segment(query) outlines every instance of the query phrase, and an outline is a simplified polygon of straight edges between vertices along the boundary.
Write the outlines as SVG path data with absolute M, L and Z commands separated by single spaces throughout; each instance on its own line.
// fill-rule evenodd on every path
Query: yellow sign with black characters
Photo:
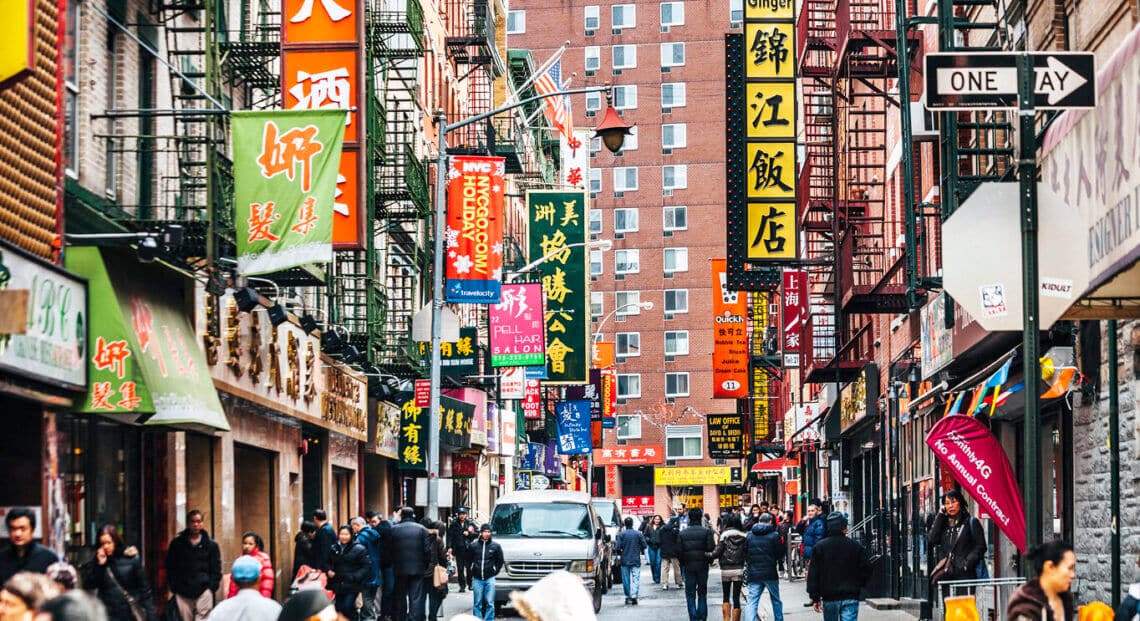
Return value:
M 748 207 L 747 225 L 748 235 L 748 258 L 760 260 L 769 259 L 796 259 L 796 243 L 794 238 L 796 227 L 796 218 L 795 203 L 749 202 Z
M 793 20 L 795 16 L 795 4 L 793 0 L 746 0 L 745 7 L 745 19 L 750 21 L 753 20 Z
M 745 23 L 745 78 L 750 79 L 795 79 L 795 27 L 793 21 L 784 23 Z
M 796 172 L 795 159 L 796 150 L 795 142 L 748 142 L 747 147 L 747 195 L 749 200 L 760 199 L 795 199 Z
M 747 119 L 747 127 L 746 138 L 751 139 L 794 139 L 796 131 L 795 116 L 795 82 L 772 82 L 764 83 L 746 83 Z
M 731 483 L 731 467 L 724 467 L 656 467 L 654 471 L 655 485 L 662 486 L 706 485 L 707 484 L 723 485 Z

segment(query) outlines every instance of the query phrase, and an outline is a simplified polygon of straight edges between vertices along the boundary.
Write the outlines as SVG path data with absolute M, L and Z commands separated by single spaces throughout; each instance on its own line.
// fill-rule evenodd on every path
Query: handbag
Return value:
M 444 588 L 449 582 L 450 575 L 449 574 L 448 568 L 437 564 L 434 568 L 433 584 L 437 588 Z
M 952 543 L 948 546 L 948 552 L 946 556 L 938 561 L 931 571 L 930 578 L 930 585 L 934 586 L 951 574 L 954 570 L 953 562 L 954 558 L 954 549 L 963 532 L 968 527 L 968 523 L 960 527 Z
M 139 603 L 117 580 L 110 566 L 106 566 L 105 570 L 111 582 L 124 596 L 128 604 L 135 621 L 149 621 L 146 611 Z

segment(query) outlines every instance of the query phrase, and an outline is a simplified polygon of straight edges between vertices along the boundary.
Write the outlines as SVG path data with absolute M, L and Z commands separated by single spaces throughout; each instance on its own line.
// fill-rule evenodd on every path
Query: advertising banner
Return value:
M 739 414 L 710 414 L 706 416 L 708 432 L 709 459 L 738 459 L 744 457 L 745 442 L 743 421 L 744 417 Z
M 489 323 L 491 354 L 492 367 L 519 367 L 544 365 L 545 359 L 545 347 L 543 301 L 543 286 L 539 283 L 503 284 L 499 302 L 491 306 L 489 312 Z
M 783 352 L 783 366 L 791 368 L 800 367 L 800 355 L 803 350 L 802 341 L 807 314 L 807 296 L 806 292 L 807 274 L 805 270 L 785 270 L 783 274 L 782 319 L 782 334 L 781 345 Z
M 377 454 L 393 459 L 399 459 L 399 439 L 401 428 L 402 412 L 398 406 L 386 401 L 378 401 L 376 415 L 376 424 L 374 436 L 374 449 Z
M 515 412 L 505 408 L 500 410 L 500 438 L 499 455 L 506 457 L 513 457 L 516 450 L 516 436 L 517 420 Z
M 921 328 L 921 364 L 922 376 L 924 380 L 929 379 L 953 361 L 953 326 L 946 327 L 948 295 L 943 291 L 922 308 L 920 312 Z
M 399 439 L 399 457 L 398 468 L 404 470 L 427 471 L 427 455 L 428 435 L 430 431 L 428 424 L 429 416 L 424 409 L 416 406 L 414 392 L 401 392 L 395 398 L 401 412 Z
M 272 111 L 235 111 L 232 116 L 232 133 L 235 223 L 237 235 L 238 272 L 242 275 L 265 274 L 315 262 L 329 263 L 332 259 L 332 213 L 345 128 L 343 112 L 328 110 Z
M 525 471 L 542 471 L 545 457 L 546 446 L 540 443 L 523 443 L 519 445 L 519 462 L 518 469 Z
M 470 444 L 477 447 L 487 447 L 487 420 L 488 398 L 487 393 L 480 389 L 469 387 L 462 388 L 445 388 L 441 390 L 441 394 L 471 405 L 475 408 L 473 414 L 466 421 L 470 434 Z
M 601 370 L 601 395 L 603 428 L 614 428 L 616 424 L 617 388 L 617 375 L 616 370 L 613 367 Z
M 529 226 L 529 257 L 550 257 L 538 266 L 545 296 L 544 306 L 548 381 L 555 385 L 587 383 L 592 352 L 588 340 L 591 316 L 589 311 L 587 229 L 588 208 L 585 191 L 527 191 Z
M 563 455 L 577 455 L 590 453 L 592 446 L 591 440 L 590 411 L 590 400 L 572 400 L 558 403 L 556 407 L 559 453 Z
M 528 379 L 526 382 L 525 394 L 523 404 L 524 419 L 535 420 L 542 418 L 541 405 L 541 390 L 540 381 Z
M 751 432 L 750 436 L 753 446 L 768 439 L 771 434 L 771 392 L 770 388 L 771 378 L 767 370 L 757 365 L 752 370 L 753 381 L 751 401 Z
M 654 499 L 652 496 L 622 496 L 622 515 L 627 515 L 648 516 L 653 515 L 655 510 Z
M 445 396 L 440 396 L 439 432 L 441 445 L 455 449 L 467 449 L 471 447 L 471 432 L 472 422 L 475 416 L 476 405 Z
M 655 485 L 659 486 L 672 485 L 725 485 L 731 482 L 731 469 L 727 467 L 713 466 L 715 467 L 655 467 L 654 472 Z
M 979 420 L 967 415 L 950 415 L 935 423 L 925 440 L 939 461 L 951 475 L 994 521 L 1006 536 L 1024 553 L 1026 545 L 1026 527 L 1021 493 L 1016 476 L 998 440 Z
M 663 445 L 650 445 L 644 446 L 605 448 L 595 452 L 594 461 L 595 465 L 613 465 L 617 466 L 626 465 L 655 465 L 664 463 L 665 453 Z
M 506 367 L 500 373 L 500 398 L 506 400 L 520 400 L 525 398 L 527 381 L 524 367 Z
M 591 363 L 595 370 L 615 366 L 615 342 L 596 341 L 592 343 L 593 354 Z
M 581 190 L 588 189 L 590 169 L 590 155 L 591 129 L 575 129 L 569 138 L 560 135 L 560 145 L 562 168 L 562 186 Z
M 476 327 L 463 327 L 459 330 L 460 337 L 457 342 L 441 342 L 441 374 L 451 376 L 471 375 L 476 373 L 476 365 L 478 338 L 478 331 Z M 418 348 L 420 356 L 420 367 L 426 369 L 430 367 L 431 357 L 431 342 L 418 342 Z
M 558 440 L 551 439 L 544 446 L 545 451 L 542 466 L 543 475 L 552 479 L 561 479 L 561 462 L 559 458 L 558 447 Z
M 449 302 L 492 304 L 499 303 L 502 274 L 505 174 L 505 159 L 500 157 L 452 156 L 448 170 L 447 205 L 446 298 Z
M 749 347 L 746 326 L 748 308 L 746 295 L 727 289 L 726 259 L 713 259 L 712 264 L 713 288 L 713 327 L 714 340 L 713 361 L 713 398 L 735 399 L 746 398 L 748 394 Z

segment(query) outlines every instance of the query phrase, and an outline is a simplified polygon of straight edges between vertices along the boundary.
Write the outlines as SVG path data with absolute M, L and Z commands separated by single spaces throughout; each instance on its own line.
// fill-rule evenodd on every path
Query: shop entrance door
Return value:
M 275 510 L 276 486 L 276 453 L 241 444 L 234 443 L 234 464 L 235 528 L 238 533 L 255 532 L 261 537 L 265 545 L 265 551 L 274 562 L 275 567 L 279 566 L 274 547 L 275 537 L 274 527 L 276 522 Z
M 335 466 L 332 470 L 334 491 L 334 512 L 333 519 L 335 524 L 346 524 L 353 515 L 351 502 L 354 489 L 353 471 Z
M 323 491 L 324 477 L 325 450 L 327 435 L 314 430 L 304 429 L 303 436 L 307 446 L 307 450 L 302 459 L 303 497 L 303 514 L 305 519 L 311 519 L 312 512 L 319 508 L 324 508 Z

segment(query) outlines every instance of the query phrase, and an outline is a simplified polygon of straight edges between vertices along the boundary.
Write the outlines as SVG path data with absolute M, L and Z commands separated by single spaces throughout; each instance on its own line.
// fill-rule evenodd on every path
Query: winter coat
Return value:
M 1127 594 L 1115 611 L 1114 619 L 1118 621 L 1133 621 L 1140 612 L 1140 583 L 1133 583 L 1128 589 Z
M 823 515 L 818 515 L 809 521 L 803 534 L 803 557 L 806 561 L 811 559 L 814 545 L 821 541 L 825 536 L 825 519 Z
M 478 530 L 474 521 L 469 518 L 462 520 L 456 518 L 448 525 L 446 535 L 446 542 L 447 548 L 451 549 L 454 555 L 458 558 L 465 558 L 469 550 L 469 544 L 473 541 L 478 538 Z
M 481 537 L 468 546 L 468 555 L 471 560 L 470 573 L 472 578 L 483 580 L 496 576 L 506 564 L 501 546 L 492 539 L 484 541 Z
M 679 558 L 682 566 L 686 572 L 707 572 L 709 565 L 708 554 L 715 549 L 714 535 L 711 529 L 698 525 L 691 525 L 679 533 Z
M 326 572 L 331 568 L 331 555 L 332 547 L 338 543 L 338 538 L 336 532 L 328 521 L 318 528 L 313 539 L 313 567 Z
M 371 561 L 365 546 L 356 541 L 351 541 L 347 544 L 337 543 L 330 548 L 330 561 L 333 574 L 330 583 L 331 589 L 339 595 L 345 593 L 358 593 L 362 591 L 368 582 L 372 575 Z
M 984 558 L 987 548 L 984 531 L 979 520 L 970 516 L 964 511 L 960 511 L 962 519 L 953 524 L 949 516 L 941 512 L 935 517 L 928 534 L 928 545 L 938 548 L 938 560 L 952 554 L 951 566 L 953 570 L 943 580 L 975 579 L 977 564 Z
M 424 574 L 424 579 L 430 579 L 434 578 L 434 571 L 436 566 L 447 567 L 447 550 L 445 546 L 443 536 L 435 529 L 428 529 L 431 547 L 430 554 Z
M 779 540 L 779 534 L 774 524 L 756 523 L 748 535 L 746 544 L 747 570 L 748 582 L 755 583 L 778 580 L 777 559 L 783 556 L 784 549 Z
M 376 587 L 380 585 L 382 550 L 382 542 L 380 533 L 374 528 L 370 526 L 366 526 L 359 531 L 356 536 L 356 541 L 365 547 L 368 551 L 371 563 L 371 573 L 366 584 L 367 587 Z
M 665 525 L 660 529 L 659 538 L 660 555 L 664 559 L 669 559 L 678 558 L 679 554 L 679 533 L 680 531 L 678 518 L 674 517 Z
M 392 547 L 391 534 L 393 525 L 390 521 L 385 519 L 380 522 L 376 529 L 380 537 L 381 563 L 380 562 L 381 569 L 391 569 L 394 565 L 394 559 L 392 551 Z
M 862 547 L 840 531 L 831 533 L 815 545 L 812 561 L 808 567 L 807 590 L 813 602 L 819 601 L 858 600 L 862 589 L 871 575 L 872 571 L 870 560 Z
M 137 548 L 128 545 L 120 554 L 117 550 L 102 566 L 95 557 L 84 565 L 81 572 L 83 587 L 95 592 L 107 611 L 108 619 L 115 621 L 135 621 L 126 593 L 130 595 L 135 602 L 145 613 L 148 620 L 156 619 L 156 614 L 152 594 Z M 114 575 L 113 581 L 109 573 Z
M 27 545 L 25 554 L 21 557 L 16 546 L 9 545 L 0 551 L 0 585 L 4 584 L 10 577 L 16 573 L 24 571 L 43 574 L 51 564 L 59 561 L 59 557 L 49 549 L 35 542 Z
M 218 591 L 222 577 L 219 546 L 209 537 L 207 532 L 203 530 L 198 544 L 192 544 L 189 530 L 184 530 L 171 543 L 168 549 L 165 566 L 168 586 L 173 593 L 195 601 L 205 591 Z
M 614 544 L 614 549 L 620 556 L 620 566 L 627 567 L 640 567 L 641 555 L 646 549 L 648 545 L 644 536 L 638 531 L 634 529 L 624 529 L 618 534 Z
M 295 535 L 294 558 L 292 577 L 296 576 L 303 565 L 311 567 L 315 567 L 315 559 L 313 539 L 308 536 L 303 532 L 299 532 Z
M 1008 602 L 1006 620 L 1011 621 L 1063 621 L 1054 617 L 1053 610 L 1048 604 L 1048 599 L 1037 580 L 1033 580 L 1024 584 L 1013 594 Z M 1065 611 L 1064 621 L 1076 620 L 1074 601 L 1072 593 L 1066 592 L 1059 594 Z
M 729 528 L 723 531 L 717 544 L 710 558 L 719 559 L 721 571 L 722 581 L 727 582 L 735 582 L 740 581 L 746 559 L 747 539 L 745 533 L 738 530 Z
M 647 547 L 654 550 L 659 550 L 661 545 L 661 531 L 664 525 L 658 526 L 648 525 L 643 532 L 646 539 Z
M 264 552 L 260 550 L 255 550 L 251 556 L 259 561 L 262 567 L 258 586 L 258 592 L 263 596 L 272 599 L 274 596 L 275 574 L 270 557 Z M 237 595 L 239 588 L 238 584 L 231 579 L 228 591 L 227 598 L 231 598 Z
M 432 540 L 427 528 L 413 520 L 409 519 L 401 522 L 391 528 L 391 553 L 394 559 L 394 570 L 396 576 L 423 576 L 427 570 L 432 553 Z

